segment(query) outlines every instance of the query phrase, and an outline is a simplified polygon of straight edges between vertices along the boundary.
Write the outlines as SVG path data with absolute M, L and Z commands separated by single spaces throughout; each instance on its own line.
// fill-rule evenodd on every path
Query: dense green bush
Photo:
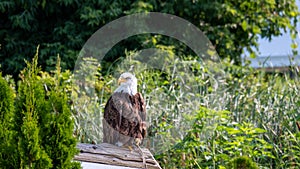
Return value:
M 40 167 L 48 168 L 52 168 L 52 162 L 49 156 L 45 151 L 45 147 L 42 146 L 43 144 L 41 135 L 44 134 L 41 130 L 43 124 L 39 121 L 46 117 L 41 116 L 41 114 L 44 114 L 37 109 L 44 104 L 45 100 L 45 93 L 43 84 L 38 78 L 39 70 L 37 66 L 37 54 L 34 58 L 32 63 L 27 62 L 27 67 L 20 73 L 21 79 L 18 85 L 18 95 L 16 99 L 16 108 L 15 123 L 16 132 L 18 133 L 17 138 L 18 149 L 20 156 L 20 168 L 42 168 Z
M 180 0 L 163 2 L 156 0 L 151 0 L 143 1 L 139 0 L 123 1 L 117 1 L 111 0 L 105 1 L 85 0 L 87 1 L 65 0 L 53 1 L 17 0 L 13 1 L 9 0 L 0 0 L 0 14 L 1 18 L 0 23 L 0 60 L 4 74 L 13 74 L 15 79 L 25 65 L 23 61 L 24 57 L 28 60 L 34 53 L 34 49 L 37 45 L 41 44 L 40 58 L 39 62 L 45 70 L 49 71 L 55 67 L 56 54 L 62 55 L 62 67 L 68 69 L 73 70 L 78 53 L 84 44 L 93 33 L 104 25 L 114 20 L 126 15 L 139 12 L 159 12 L 172 14 L 184 18 L 198 27 L 208 38 L 213 44 L 221 57 L 229 57 L 233 59 L 237 62 L 240 62 L 240 56 L 245 48 L 251 52 L 258 44 L 258 37 L 269 39 L 280 35 L 282 30 L 288 31 L 289 28 L 293 38 L 296 38 L 296 22 L 299 15 L 296 0 L 263 0 L 259 1 L 229 0 L 216 0 L 212 1 L 204 0 Z M 173 39 L 160 36 L 152 36 L 148 34 L 136 36 L 125 40 L 118 44 L 111 50 L 107 60 L 110 64 L 117 58 L 124 55 L 124 49 L 130 50 L 146 48 L 151 48 L 157 44 L 172 45 L 177 46 L 177 50 L 186 53 L 188 51 L 186 46 Z M 295 48 L 296 44 L 291 45 Z
M 19 168 L 14 164 L 18 162 L 17 149 L 17 145 L 15 142 L 14 138 L 16 134 L 13 130 L 14 124 L 13 126 L 14 110 L 15 110 L 14 103 L 15 93 L 12 88 L 2 75 L 1 71 L 0 74 L 0 141 L 1 139 L 0 146 L 0 166 L 7 166 L 7 168 Z
M 237 157 L 232 160 L 232 162 L 231 160 L 227 166 L 228 169 L 258 169 L 257 165 L 249 158 L 246 156 L 240 156 L 242 157 Z
M 184 139 L 180 141 L 171 149 L 166 153 L 155 156 L 163 163 L 161 163 L 164 168 L 177 168 L 178 166 L 182 166 L 182 168 L 217 168 L 224 167 L 232 158 L 244 155 L 249 156 L 254 159 L 261 159 L 262 164 L 268 162 L 267 159 L 274 158 L 270 151 L 273 147 L 262 139 L 262 135 L 265 131 L 259 128 L 255 128 L 252 124 L 231 122 L 231 113 L 226 111 L 215 111 L 205 108 L 201 108 L 195 118 L 195 122 Z M 171 157 L 172 163 L 168 162 Z
M 80 168 L 79 163 L 73 162 L 72 159 L 77 152 L 76 145 L 77 141 L 73 135 L 74 124 L 70 108 L 68 104 L 68 99 L 64 87 L 62 87 L 59 62 L 59 57 L 56 70 L 51 77 L 48 73 L 41 74 L 40 69 L 37 64 L 38 52 L 31 62 L 26 62 L 27 66 L 20 74 L 21 79 L 17 85 L 18 89 L 15 100 L 12 100 L 12 93 L 10 88 L 1 79 L 1 85 L 5 87 L 0 89 L 4 96 L 6 88 L 7 98 L 3 99 L 8 104 L 3 104 L 1 113 L 5 115 L 1 117 L 1 121 L 5 121 L 1 127 L 6 130 L 5 138 L 10 133 L 14 134 L 10 136 L 8 141 L 4 140 L 4 144 L 9 146 L 5 149 L 1 149 L 1 166 L 7 168 Z M 8 110 L 14 116 L 8 116 Z M 11 144 L 14 148 L 9 148 Z M 11 126 L 7 125 L 8 121 Z

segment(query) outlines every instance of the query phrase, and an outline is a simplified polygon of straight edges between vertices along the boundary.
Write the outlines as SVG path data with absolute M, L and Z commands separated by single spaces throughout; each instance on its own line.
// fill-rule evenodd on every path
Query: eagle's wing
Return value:
M 124 144 L 128 144 L 128 143 L 131 139 L 130 135 L 132 126 L 133 125 L 135 125 L 131 122 L 134 121 L 135 117 L 135 113 L 133 113 L 133 109 L 130 98 L 129 94 L 125 93 L 114 93 L 110 98 L 105 106 L 103 124 L 103 142 L 106 142 L 112 144 L 118 144 L 119 146 Z
M 140 120 L 138 126 L 139 124 L 138 129 L 138 131 L 137 131 L 140 135 L 136 136 L 139 138 L 144 139 L 146 135 L 147 131 L 146 118 L 146 107 L 145 102 L 141 94 L 140 93 L 136 93 L 134 97 L 136 102 L 137 102 L 138 110 L 138 115 Z
M 119 123 L 119 113 L 118 111 L 114 109 L 114 104 L 112 100 L 112 95 L 107 102 L 105 106 L 103 119 L 102 124 L 103 122 L 103 142 L 114 144 L 115 144 L 116 140 L 116 136 L 115 127 L 116 129 Z
M 146 121 L 146 107 L 145 102 L 141 94 L 140 93 L 136 93 L 135 97 L 136 97 L 139 104 L 139 116 L 141 117 L 142 121 Z

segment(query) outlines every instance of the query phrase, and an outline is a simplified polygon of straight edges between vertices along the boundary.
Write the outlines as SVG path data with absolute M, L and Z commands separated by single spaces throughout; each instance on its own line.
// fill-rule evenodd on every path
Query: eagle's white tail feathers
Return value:
M 123 143 L 118 141 L 119 142 L 114 143 L 119 147 L 122 147 L 124 144 Z

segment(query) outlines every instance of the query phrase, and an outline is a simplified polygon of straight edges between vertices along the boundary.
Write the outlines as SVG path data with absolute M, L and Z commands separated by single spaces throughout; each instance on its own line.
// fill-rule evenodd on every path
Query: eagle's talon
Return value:
M 131 146 L 127 146 L 127 148 L 131 151 L 129 152 L 133 152 L 133 148 Z

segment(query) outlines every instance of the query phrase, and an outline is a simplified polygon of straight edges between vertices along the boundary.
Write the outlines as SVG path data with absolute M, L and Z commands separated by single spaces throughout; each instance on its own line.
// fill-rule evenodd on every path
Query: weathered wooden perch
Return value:
M 75 156 L 74 160 L 84 162 L 103 164 L 111 166 L 121 166 L 135 168 L 145 168 L 143 165 L 143 160 L 138 150 L 134 150 L 130 151 L 130 149 L 125 147 L 118 147 L 111 144 L 103 143 L 95 145 L 91 144 L 85 144 L 81 143 L 76 146 L 80 150 L 79 154 Z M 161 168 L 158 163 L 148 149 L 144 148 L 142 148 L 143 153 L 145 158 L 147 169 L 161 169 Z

